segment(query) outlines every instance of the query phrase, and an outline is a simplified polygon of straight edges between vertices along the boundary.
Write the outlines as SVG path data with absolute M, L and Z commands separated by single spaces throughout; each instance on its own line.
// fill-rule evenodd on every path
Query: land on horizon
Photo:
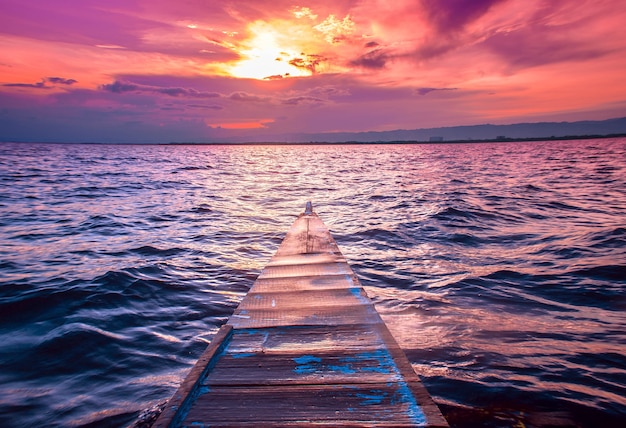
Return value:
M 429 143 L 462 142 L 488 142 L 581 139 L 619 137 L 626 135 L 626 117 L 598 121 L 558 122 L 523 123 L 504 125 L 497 125 L 487 124 L 479 125 L 373 132 L 352 132 L 311 134 L 301 133 L 295 134 L 277 135 L 270 139 L 265 136 L 245 140 L 241 139 L 225 139 L 214 141 L 171 142 L 179 144 L 279 144 L 284 143 L 307 144 L 341 143 L 345 144 L 384 143 Z
M 311 145 L 334 144 L 421 144 L 503 142 L 546 141 L 593 139 L 626 137 L 626 117 L 599 121 L 557 122 L 524 123 L 505 125 L 494 125 L 488 124 L 480 125 L 373 132 L 305 134 L 306 133 L 279 135 L 270 138 L 260 135 L 257 139 L 226 138 L 210 141 L 162 141 L 130 143 L 92 140 L 84 141 L 62 141 L 53 139 L 36 141 L 4 140 L 0 138 L 0 141 L 9 142 L 97 144 L 146 144 L 169 145 Z

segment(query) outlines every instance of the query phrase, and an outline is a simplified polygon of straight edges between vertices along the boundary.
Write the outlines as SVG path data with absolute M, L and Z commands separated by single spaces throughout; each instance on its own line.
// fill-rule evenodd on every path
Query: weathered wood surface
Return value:
M 295 221 L 279 248 L 226 325 L 222 327 L 167 406 L 154 427 L 249 426 L 413 426 L 446 427 L 447 423 L 416 375 L 405 355 L 391 335 L 322 221 L 307 205 L 307 211 Z

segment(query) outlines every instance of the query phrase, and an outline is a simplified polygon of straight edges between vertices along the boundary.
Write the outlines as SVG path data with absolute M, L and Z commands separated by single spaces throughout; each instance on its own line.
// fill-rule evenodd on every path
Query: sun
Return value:
M 311 76 L 316 70 L 302 48 L 293 37 L 288 36 L 289 31 L 279 26 L 260 21 L 251 24 L 248 28 L 251 37 L 243 43 L 237 51 L 240 57 L 237 62 L 226 66 L 226 71 L 229 75 L 240 78 L 267 79 L 294 77 Z

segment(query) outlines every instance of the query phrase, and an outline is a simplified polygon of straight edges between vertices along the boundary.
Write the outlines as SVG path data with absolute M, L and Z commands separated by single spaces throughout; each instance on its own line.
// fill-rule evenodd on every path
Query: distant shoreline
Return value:
M 626 133 L 616 133 L 618 134 L 557 136 L 545 137 L 525 137 L 515 138 L 503 137 L 491 139 L 465 139 L 432 141 L 410 140 L 352 141 L 331 142 L 327 141 L 291 142 L 180 142 L 156 143 L 122 142 L 118 143 L 108 142 L 90 142 L 86 141 L 80 142 L 38 141 L 0 141 L 0 144 L 4 143 L 27 144 L 60 144 L 69 145 L 74 144 L 78 145 L 82 144 L 93 145 L 138 145 L 147 146 L 151 145 L 166 146 L 304 146 L 327 145 L 429 145 L 456 144 L 474 144 L 489 143 L 542 142 L 574 140 L 606 139 L 615 138 L 622 138 L 626 137 Z
M 353 141 L 333 142 L 321 141 L 299 142 L 184 142 L 154 143 L 157 145 L 198 145 L 243 146 L 265 145 L 272 146 L 279 146 L 283 145 L 296 146 L 325 145 L 427 145 L 450 144 L 494 143 L 513 142 L 530 142 L 553 141 L 578 140 L 621 138 L 626 137 L 626 133 L 618 134 L 594 135 L 559 136 L 543 137 L 510 138 L 506 137 L 491 139 L 470 139 L 452 140 L 430 141 L 409 140 L 387 141 Z

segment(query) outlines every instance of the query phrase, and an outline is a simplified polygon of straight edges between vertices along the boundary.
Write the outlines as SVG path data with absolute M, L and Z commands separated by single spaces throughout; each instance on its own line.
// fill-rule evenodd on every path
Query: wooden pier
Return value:
M 153 427 L 294 426 L 326 425 L 331 426 L 415 426 L 444 427 L 448 425 L 379 315 L 326 227 L 308 203 L 306 211 L 297 218 L 274 256 L 259 276 L 226 325 L 221 328 L 166 407 Z

